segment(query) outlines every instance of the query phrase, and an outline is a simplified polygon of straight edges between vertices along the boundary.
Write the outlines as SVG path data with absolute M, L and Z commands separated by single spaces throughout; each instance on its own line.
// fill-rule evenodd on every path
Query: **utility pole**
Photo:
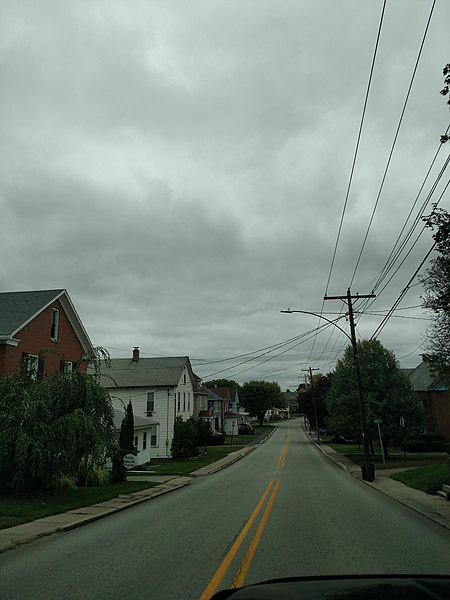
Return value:
M 363 439 L 364 455 L 364 464 L 365 468 L 363 474 L 363 478 L 367 481 L 374 481 L 374 476 L 371 467 L 366 415 L 362 386 L 357 346 L 353 310 L 352 299 L 367 298 L 374 298 L 375 294 L 361 295 L 357 294 L 352 296 L 349 287 L 345 296 L 325 296 L 323 300 L 339 299 L 347 302 L 351 336 L 351 341 L 353 352 L 353 359 L 355 371 L 359 404 L 361 429 Z
M 302 371 L 308 371 L 310 375 L 311 389 L 311 391 L 313 402 L 315 418 L 315 425 L 317 441 L 317 444 L 320 445 L 320 439 L 318 423 L 318 417 L 316 400 L 314 392 L 314 387 L 312 371 L 316 371 L 320 369 L 316 368 L 312 368 L 310 367 L 306 369 L 302 369 Z

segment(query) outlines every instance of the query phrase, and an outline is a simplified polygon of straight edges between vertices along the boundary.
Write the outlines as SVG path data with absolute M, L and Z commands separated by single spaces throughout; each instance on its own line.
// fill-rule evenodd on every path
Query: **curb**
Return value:
M 212 468 L 203 474 L 191 473 L 187 476 L 180 476 L 161 484 L 128 496 L 123 495 L 101 503 L 61 513 L 12 527 L 0 530 L 0 554 L 16 547 L 53 534 L 69 531 L 111 515 L 189 485 L 194 478 L 213 474 L 238 461 L 256 449 L 259 445 L 255 445 L 237 451 L 231 459 L 226 457 L 202 469 Z M 83 514 L 83 510 L 94 507 L 99 509 L 98 514 Z M 64 517 L 69 515 L 73 516 L 74 520 L 69 523 L 61 523 Z M 34 527 L 42 527 L 41 531 L 36 531 L 27 535 L 26 530 Z M 264 441 L 271 436 L 267 436 Z M 78 520 L 75 515 L 79 515 Z
M 334 458 L 332 454 L 325 451 L 322 447 L 312 440 L 315 445 L 329 460 L 354 477 L 378 492 L 387 496 L 442 526 L 449 530 L 450 530 L 450 523 L 449 519 L 434 511 L 413 501 L 409 501 L 405 498 L 401 498 L 390 490 L 382 485 L 375 482 L 369 482 L 362 479 L 358 466 L 351 464 L 351 465 L 343 463 Z M 423 494 L 427 496 L 425 493 L 418 490 L 413 490 Z M 408 486 L 403 486 L 407 489 L 408 489 Z

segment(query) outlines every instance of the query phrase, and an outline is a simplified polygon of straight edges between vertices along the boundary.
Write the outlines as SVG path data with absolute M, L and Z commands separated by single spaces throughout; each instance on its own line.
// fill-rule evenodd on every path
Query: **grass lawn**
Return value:
M 11 527 L 41 518 L 61 513 L 78 508 L 109 500 L 123 494 L 129 494 L 156 485 L 151 482 L 138 481 L 118 483 L 96 487 L 78 488 L 74 490 L 63 490 L 50 494 L 44 494 L 21 496 L 0 494 L 0 529 Z
M 405 461 L 402 451 L 391 451 L 389 459 L 384 463 L 380 452 L 370 457 L 370 461 L 376 465 L 376 469 L 386 469 L 429 465 L 445 463 L 449 455 L 435 456 L 423 455 L 407 456 Z M 338 452 L 345 455 L 348 459 L 360 466 L 364 463 L 364 455 L 362 449 L 359 449 L 357 444 L 331 444 L 330 442 L 329 446 Z
M 434 495 L 442 486 L 442 484 L 450 484 L 450 462 L 445 463 L 429 465 L 416 468 L 391 475 L 391 478 L 408 486 Z
M 186 475 L 202 467 L 210 464 L 231 453 L 243 447 L 234 443 L 233 437 L 233 446 L 228 445 L 218 446 L 208 446 L 207 453 L 193 459 L 153 459 L 150 470 L 156 474 L 173 475 Z

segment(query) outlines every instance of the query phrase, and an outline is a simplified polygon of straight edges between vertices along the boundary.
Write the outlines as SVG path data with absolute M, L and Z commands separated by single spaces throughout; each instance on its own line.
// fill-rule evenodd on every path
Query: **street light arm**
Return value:
M 299 313 L 312 315 L 324 320 L 338 328 L 351 342 L 351 338 L 345 330 L 343 329 L 333 321 L 325 317 L 324 316 L 314 312 L 301 310 L 294 310 L 288 309 L 287 310 L 283 310 L 279 311 L 282 313 L 286 313 L 290 314 L 295 313 Z

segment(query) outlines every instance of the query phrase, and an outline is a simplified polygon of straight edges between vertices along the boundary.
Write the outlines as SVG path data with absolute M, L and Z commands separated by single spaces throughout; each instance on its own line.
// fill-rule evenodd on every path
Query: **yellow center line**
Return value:
M 206 587 L 199 600 L 209 600 L 216 590 L 226 573 L 231 563 L 243 542 L 247 534 L 261 509 L 268 494 L 273 484 L 273 478 L 269 483 L 264 492 L 255 509 L 237 538 L 228 552 L 224 559 Z
M 243 585 L 256 551 L 274 503 L 280 483 L 279 479 L 277 481 L 257 529 L 243 560 L 231 587 L 234 588 L 239 587 Z

